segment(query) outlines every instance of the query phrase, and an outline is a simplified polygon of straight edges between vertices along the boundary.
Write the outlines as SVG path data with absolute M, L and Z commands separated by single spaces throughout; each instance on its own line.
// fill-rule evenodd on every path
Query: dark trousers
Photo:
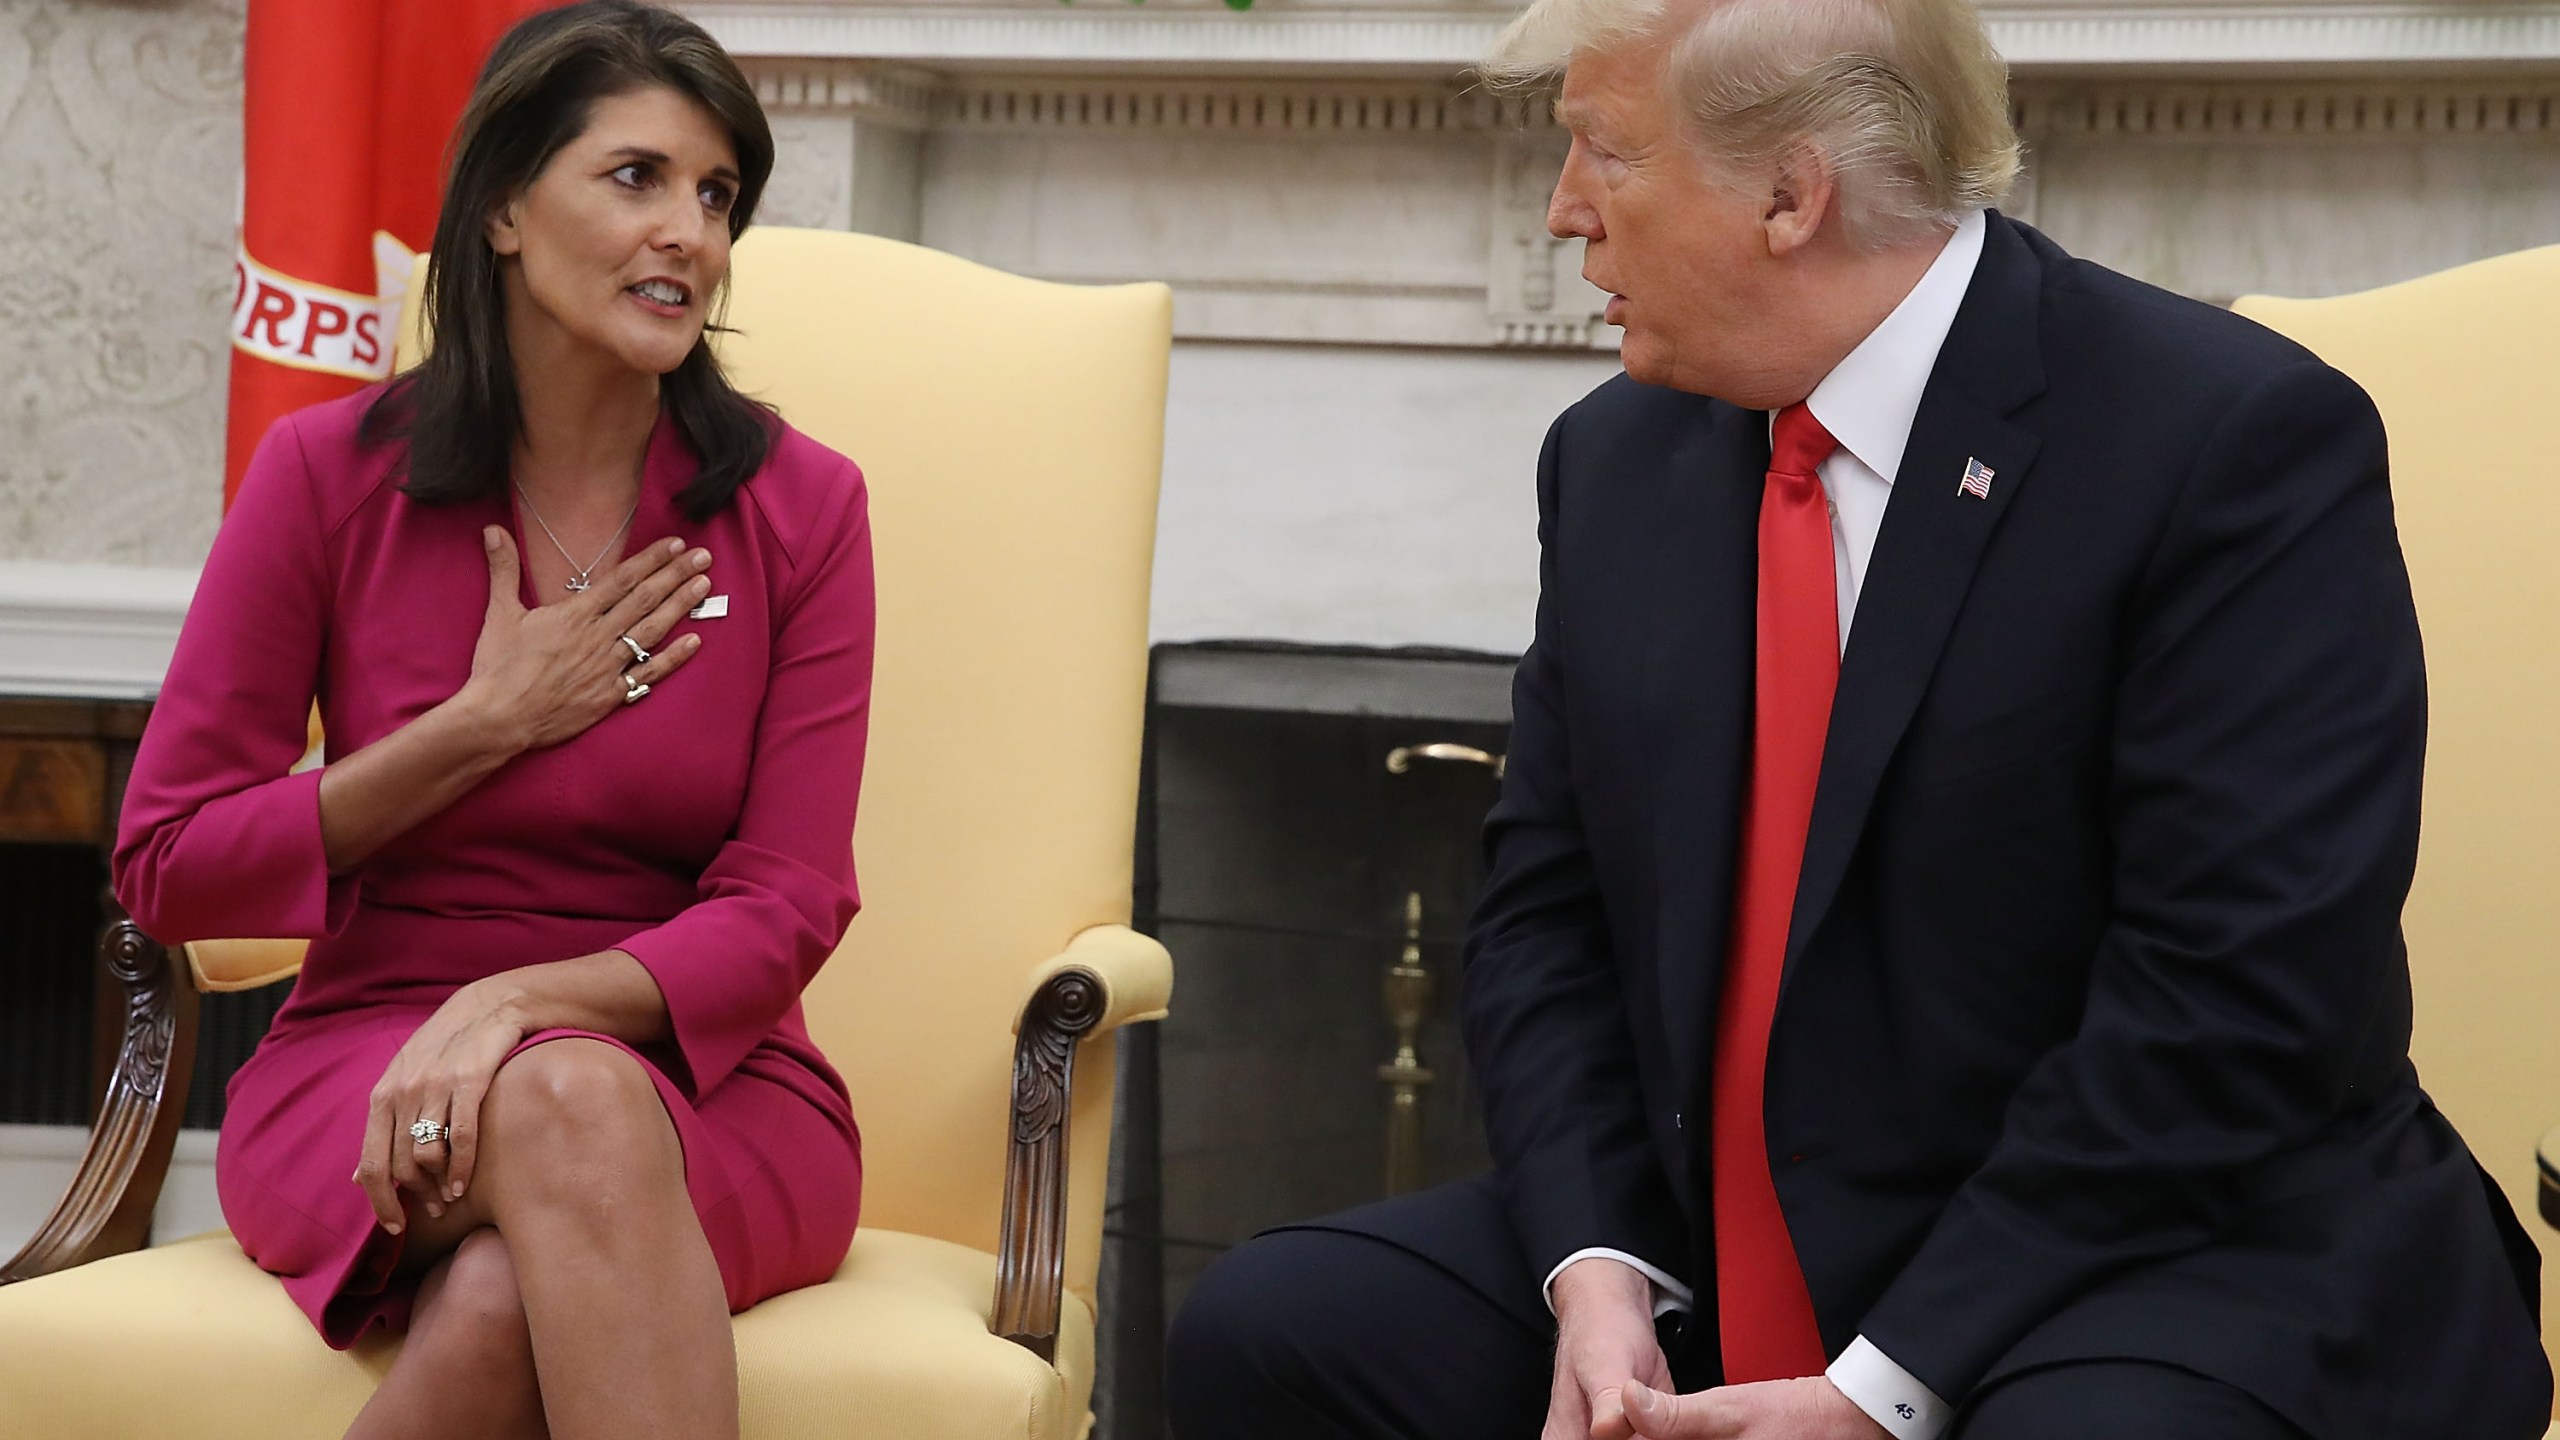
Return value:
M 1222 1256 L 1197 1283 L 1170 1328 L 1166 1395 L 1175 1440 L 1534 1440 L 1543 1425 L 1552 1374 L 1554 1324 L 1488 1180 L 1462 1182 L 1264 1235 Z M 2175 1367 L 2128 1361 L 2055 1365 L 2018 1374 L 1967 1399 L 1952 1435 L 1957 1440 L 2303 1440 L 2304 1435 L 2239 1390 Z M 1683 1391 L 1704 1384 L 1677 1340 L 1666 1347 Z

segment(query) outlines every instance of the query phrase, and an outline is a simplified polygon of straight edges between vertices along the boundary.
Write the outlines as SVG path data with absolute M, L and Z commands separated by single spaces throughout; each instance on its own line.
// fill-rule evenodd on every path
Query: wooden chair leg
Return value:
M 99 944 L 99 965 L 123 996 L 122 1029 L 104 1099 L 71 1186 L 29 1242 L 0 1269 L 0 1285 L 29 1279 L 144 1246 L 184 1112 L 196 1044 L 199 999 L 181 956 L 148 937 L 127 918 L 107 925 Z

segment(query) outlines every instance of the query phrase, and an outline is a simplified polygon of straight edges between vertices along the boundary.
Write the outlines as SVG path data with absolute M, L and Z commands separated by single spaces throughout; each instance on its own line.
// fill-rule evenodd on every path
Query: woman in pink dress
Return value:
M 798 998 L 856 910 L 850 851 L 872 672 L 873 593 L 865 493 L 858 470 L 731 389 L 702 340 L 707 316 L 773 162 L 771 132 L 737 67 L 690 21 L 621 0 L 595 0 L 525 20 L 495 50 L 459 128 L 431 272 L 434 355 L 387 386 L 286 417 L 265 437 L 213 549 L 132 777 L 115 867 L 117 895 L 154 937 L 303 936 L 313 940 L 293 996 L 231 1087 L 217 1170 L 224 1212 L 240 1242 L 340 1348 L 380 1323 L 407 1336 L 352 1436 L 736 1436 L 739 1423 L 729 1313 L 832 1274 L 850 1245 L 861 1183 L 859 1141 L 843 1084 L 807 1037 Z M 315 696 L 328 740 L 326 766 L 294 770 Z

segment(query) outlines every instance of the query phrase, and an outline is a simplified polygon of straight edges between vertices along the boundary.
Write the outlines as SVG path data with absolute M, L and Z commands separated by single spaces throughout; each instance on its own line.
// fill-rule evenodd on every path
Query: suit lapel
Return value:
M 1839 678 L 1791 922 L 1784 977 L 1791 982 L 1808 940 L 1835 901 L 1883 775 L 1929 683 L 1990 536 L 2028 478 L 2039 439 L 2006 418 L 2044 387 L 2036 334 L 2042 268 L 2014 227 L 1994 215 L 1976 272 L 1923 394 L 1857 605 Z M 1990 472 L 1987 496 L 1967 493 L 1960 484 L 1976 463 Z
M 1645 753 L 1654 762 L 1656 932 L 1654 954 L 1678 1096 L 1697 1094 L 1705 1048 L 1693 1042 L 1690 1018 L 1711 1015 L 1725 951 L 1749 753 L 1755 635 L 1757 515 L 1769 452 L 1765 415 L 1716 402 L 1705 410 L 1709 419 L 1674 446 L 1663 477 L 1645 663 Z

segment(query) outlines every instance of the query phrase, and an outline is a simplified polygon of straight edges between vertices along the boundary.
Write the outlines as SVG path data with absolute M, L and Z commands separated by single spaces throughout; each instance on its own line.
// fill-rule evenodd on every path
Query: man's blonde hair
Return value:
M 1793 154 L 1810 147 L 1826 157 L 1836 177 L 1839 212 L 1849 237 L 1868 248 L 1896 244 L 2000 201 L 2019 169 L 2019 147 L 2008 109 L 2006 69 L 1969 0 L 1537 0 L 1505 32 L 1482 72 L 1497 84 L 1528 85 L 1551 79 L 1576 55 L 1631 46 L 1668 46 L 1664 83 L 1692 141 L 1704 156 L 1739 174 L 1757 176 L 1782 168 Z

